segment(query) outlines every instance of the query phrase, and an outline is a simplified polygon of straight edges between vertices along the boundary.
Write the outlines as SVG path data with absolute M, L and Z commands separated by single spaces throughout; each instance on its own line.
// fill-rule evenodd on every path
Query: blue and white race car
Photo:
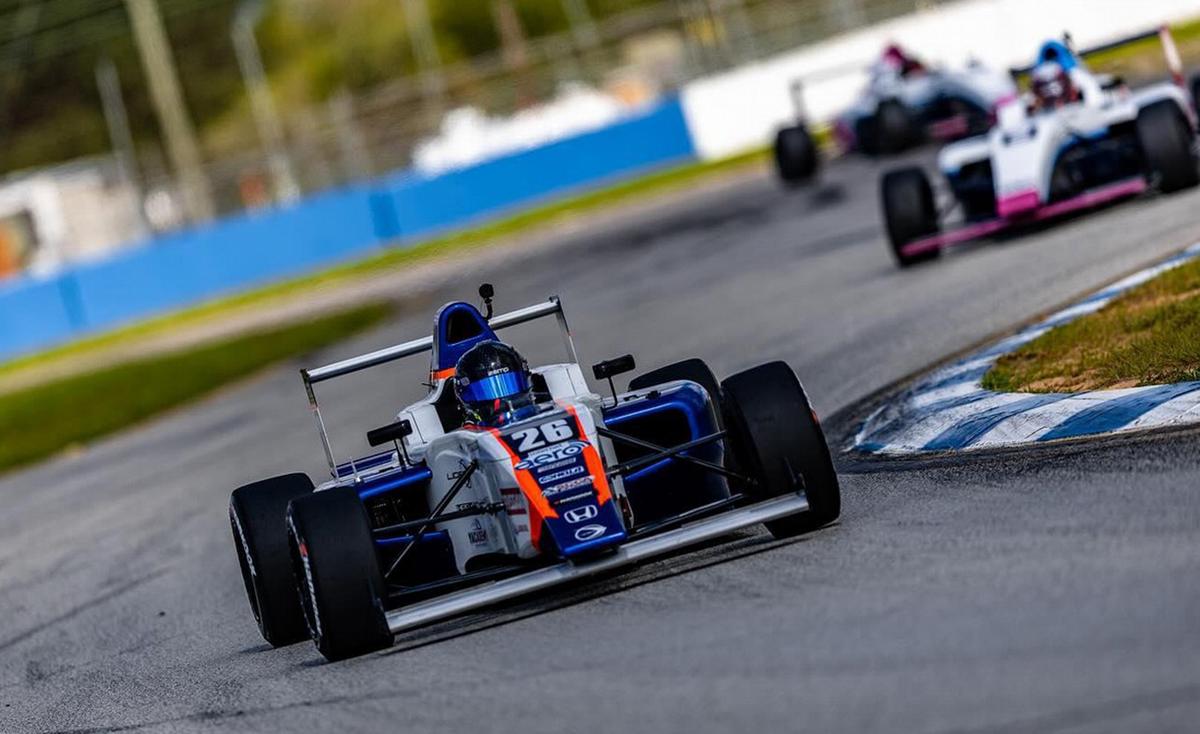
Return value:
M 486 313 L 465 302 L 450 303 L 437 312 L 433 335 L 301 373 L 330 467 L 330 478 L 316 487 L 305 474 L 289 474 L 245 485 L 231 494 L 230 514 L 234 540 L 251 609 L 265 640 L 277 647 L 311 637 L 326 659 L 339 659 L 388 647 L 397 633 L 574 580 L 608 572 L 761 523 L 776 537 L 789 537 L 832 523 L 840 514 L 840 488 L 822 430 L 792 369 L 780 361 L 764 364 L 718 382 L 702 360 L 687 360 L 634 377 L 627 392 L 601 396 L 588 389 L 558 299 L 492 318 L 491 286 L 481 287 Z M 428 396 L 402 410 L 392 422 L 368 433 L 368 443 L 386 450 L 349 461 L 336 461 L 315 396 L 318 383 L 426 352 L 432 353 Z M 497 338 L 498 330 L 545 317 L 557 318 L 567 352 L 567 362 L 530 368 L 518 352 Z M 593 365 L 594 377 L 605 382 L 636 367 L 629 355 Z
M 929 176 L 918 166 L 886 172 L 881 181 L 881 202 L 891 248 L 901 267 L 932 258 L 948 246 L 1142 194 L 1151 189 L 1169 193 L 1200 184 L 1197 156 L 1197 119 L 1193 95 L 1185 83 L 1179 57 L 1169 31 L 1166 27 L 1078 52 L 1072 49 L 1069 38 L 1045 42 L 1031 67 L 1011 70 L 1014 77 L 1029 74 L 1031 91 L 1000 106 L 997 124 L 989 133 L 947 145 L 940 153 L 937 162 L 953 204 L 939 208 Z M 1086 55 L 1155 36 L 1162 41 L 1173 79 L 1131 90 L 1120 78 L 1092 73 L 1083 60 Z M 954 209 L 961 210 L 962 224 L 943 232 L 942 215 Z
M 870 68 L 868 82 L 855 101 L 833 120 L 833 138 L 842 152 L 859 152 L 869 155 L 883 155 L 897 153 L 928 140 L 949 141 L 986 132 L 993 123 L 997 107 L 1017 94 L 1012 77 L 974 61 L 959 69 L 928 66 L 893 43 Z M 778 174 L 786 182 L 795 183 L 807 180 L 815 173 L 818 163 L 815 145 L 807 127 L 802 96 L 806 79 L 793 81 L 792 92 L 801 122 L 777 132 L 774 148 Z

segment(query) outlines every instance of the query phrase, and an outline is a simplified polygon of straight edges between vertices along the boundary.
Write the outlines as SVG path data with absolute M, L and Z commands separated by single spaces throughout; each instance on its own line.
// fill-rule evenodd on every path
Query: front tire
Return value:
M 289 551 L 286 515 L 289 501 L 313 492 L 313 483 L 306 475 L 297 473 L 272 478 L 238 488 L 231 494 L 229 510 L 232 531 L 242 576 L 253 615 L 264 639 L 275 648 L 304 640 L 308 635 L 294 581 Z
M 355 489 L 343 487 L 315 493 L 293 501 L 288 510 L 288 526 L 293 562 L 309 632 L 317 648 L 326 659 L 335 661 L 390 647 L 394 639 L 388 628 L 383 602 L 386 586 L 375 550 L 368 517 Z
M 816 172 L 819 162 L 816 144 L 806 126 L 801 124 L 779 130 L 774 143 L 774 156 L 779 177 L 786 184 L 795 185 L 810 181 Z
M 1200 181 L 1200 174 L 1194 146 L 1195 136 L 1187 119 L 1176 103 L 1170 100 L 1163 100 L 1149 105 L 1139 111 L 1136 122 L 1138 137 L 1149 171 L 1157 177 L 1159 188 L 1164 194 L 1196 186 Z
M 893 254 L 901 268 L 937 258 L 940 250 L 935 249 L 915 254 L 905 254 L 904 246 L 914 241 L 940 233 L 940 224 L 931 184 L 925 172 L 920 167 L 910 167 L 886 172 L 881 181 L 881 199 L 886 229 Z
M 1193 111 L 1200 117 L 1200 74 L 1196 74 L 1191 77 L 1189 87 L 1192 99 Z
M 756 483 L 746 491 L 756 501 L 784 495 L 802 486 L 809 504 L 808 512 L 766 523 L 766 528 L 777 538 L 787 538 L 824 526 L 836 520 L 840 514 L 840 487 L 824 434 L 794 371 L 785 362 L 775 361 L 732 375 L 722 383 L 730 443 L 740 466 Z

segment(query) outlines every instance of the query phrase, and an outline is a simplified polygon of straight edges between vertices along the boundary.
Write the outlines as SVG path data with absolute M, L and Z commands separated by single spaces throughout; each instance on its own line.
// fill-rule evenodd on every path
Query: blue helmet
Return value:
M 528 363 L 515 349 L 499 341 L 490 340 L 481 342 L 470 349 L 458 360 L 455 370 L 454 385 L 457 396 L 470 417 L 480 423 L 489 424 L 505 421 L 508 415 L 522 408 L 534 405 L 533 392 Z

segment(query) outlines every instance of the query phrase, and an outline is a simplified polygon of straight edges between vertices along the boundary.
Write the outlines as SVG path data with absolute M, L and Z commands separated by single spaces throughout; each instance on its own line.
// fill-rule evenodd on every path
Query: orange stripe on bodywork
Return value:
M 485 429 L 494 436 L 496 441 L 502 446 L 510 458 L 519 487 L 529 504 L 530 508 L 529 524 L 532 543 L 536 549 L 541 550 L 540 541 L 543 520 L 547 518 L 558 518 L 557 513 L 543 494 L 540 487 L 528 469 L 516 469 L 521 460 L 501 437 L 498 429 L 492 428 Z
M 596 448 L 588 441 L 584 427 L 574 407 L 568 404 L 560 403 L 560 407 L 567 411 L 575 421 L 580 438 L 588 443 L 583 452 L 586 466 L 592 478 L 597 497 L 597 503 L 601 506 L 612 499 L 612 493 L 607 478 L 606 470 Z
M 436 371 L 431 370 L 430 375 L 432 380 L 436 381 L 437 380 L 449 379 L 455 376 L 456 367 L 450 367 L 445 369 Z

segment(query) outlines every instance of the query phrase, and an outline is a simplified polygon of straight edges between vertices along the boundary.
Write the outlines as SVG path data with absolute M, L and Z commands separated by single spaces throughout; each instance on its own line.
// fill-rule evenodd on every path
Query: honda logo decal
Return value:
M 595 518 L 598 513 L 598 508 L 593 504 L 569 510 L 564 513 L 564 517 L 568 523 L 575 524 Z

